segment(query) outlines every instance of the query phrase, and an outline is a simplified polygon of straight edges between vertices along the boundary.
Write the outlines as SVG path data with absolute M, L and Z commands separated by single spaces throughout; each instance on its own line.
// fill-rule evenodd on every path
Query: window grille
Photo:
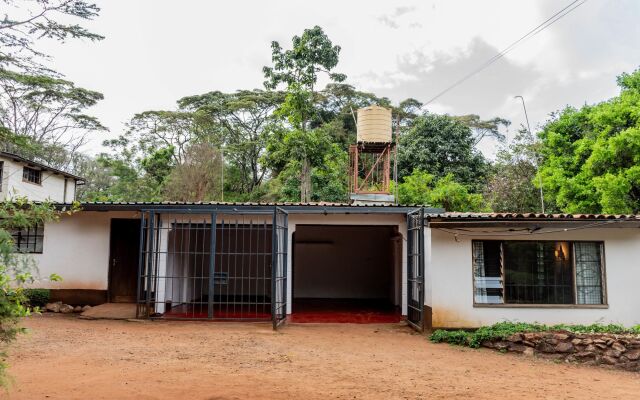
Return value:
M 23 167 L 23 180 L 29 182 L 40 185 L 42 180 L 42 171 L 33 168 L 27 167 Z
M 478 304 L 603 304 L 604 300 L 602 256 L 603 244 L 599 242 L 535 241 L 489 241 L 472 241 L 474 280 L 474 301 Z
M 35 225 L 34 227 L 24 228 L 19 230 L 15 230 L 11 233 L 13 238 L 15 251 L 21 253 L 42 253 L 43 249 L 44 229 L 43 225 Z

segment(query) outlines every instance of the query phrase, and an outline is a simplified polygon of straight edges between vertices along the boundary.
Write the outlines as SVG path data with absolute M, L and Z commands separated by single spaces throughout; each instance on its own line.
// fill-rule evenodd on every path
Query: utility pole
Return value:
M 537 173 L 539 180 L 540 199 L 541 205 L 541 211 L 543 215 L 545 212 L 544 199 L 542 183 L 542 179 L 539 168 L 539 161 L 536 153 L 535 165 Z M 521 100 L 523 108 L 527 126 L 528 131 L 535 143 L 536 139 L 532 134 L 529 121 L 524 98 L 520 95 L 513 97 Z

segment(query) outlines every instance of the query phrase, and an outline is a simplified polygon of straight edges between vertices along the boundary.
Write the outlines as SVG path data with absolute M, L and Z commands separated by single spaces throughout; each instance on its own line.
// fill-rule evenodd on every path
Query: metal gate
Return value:
M 286 211 L 280 208 L 276 207 L 273 218 L 273 229 L 272 272 L 271 309 L 273 328 L 276 329 L 286 320 L 287 290 L 287 260 L 288 238 L 288 216 Z
M 287 215 L 283 210 L 272 207 L 259 209 L 221 208 L 190 210 L 143 210 L 140 235 L 141 247 L 139 258 L 137 312 L 138 318 L 274 321 L 274 328 L 286 318 Z
M 419 331 L 423 331 L 424 327 L 424 209 L 420 208 L 407 214 L 407 320 L 410 326 Z

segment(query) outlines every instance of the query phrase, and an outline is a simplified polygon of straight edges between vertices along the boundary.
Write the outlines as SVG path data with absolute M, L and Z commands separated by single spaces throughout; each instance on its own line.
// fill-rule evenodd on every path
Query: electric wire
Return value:
M 588 1 L 589 0 L 575 0 L 570 3 L 543 22 L 531 30 L 523 36 L 486 61 L 479 67 L 458 80 L 446 88 L 424 103 L 425 106 L 431 103 L 440 97 L 488 67 L 495 62 L 503 57 L 517 46 L 521 42 L 534 36 L 541 32 L 568 14 Z

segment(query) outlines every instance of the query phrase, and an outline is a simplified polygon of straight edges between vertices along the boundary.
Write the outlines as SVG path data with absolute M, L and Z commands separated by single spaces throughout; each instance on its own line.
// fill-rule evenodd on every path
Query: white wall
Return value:
M 34 201 L 39 201 L 50 200 L 56 202 L 61 202 L 65 201 L 65 177 L 59 174 L 55 174 L 50 171 L 42 171 L 42 181 L 40 185 L 23 181 L 23 168 L 25 164 L 16 162 L 12 160 L 0 157 L 0 161 L 4 161 L 3 181 L 1 198 L 22 196 Z M 67 178 L 67 194 L 66 201 L 73 201 L 74 197 L 74 189 L 75 183 L 74 179 Z
M 590 240 L 605 241 L 605 279 L 608 301 L 608 308 L 584 308 L 586 306 L 558 308 L 486 307 L 473 307 L 473 282 L 471 241 L 474 237 L 458 236 L 457 242 L 453 234 L 434 229 L 427 228 L 427 237 L 431 236 L 430 247 L 431 253 L 426 263 L 427 291 L 427 298 L 425 302 L 433 307 L 433 327 L 475 327 L 507 320 L 512 321 L 537 322 L 550 324 L 561 323 L 574 323 L 587 324 L 596 322 L 624 324 L 628 326 L 640 324 L 640 267 L 637 262 L 640 258 L 640 230 L 636 228 L 607 228 L 578 230 L 551 234 L 519 236 L 519 240 Z M 491 239 L 514 239 L 514 237 L 491 237 Z M 474 239 L 483 239 L 479 235 Z
M 47 277 L 54 272 L 63 278 L 63 282 L 54 282 L 42 281 L 35 283 L 34 287 L 58 289 L 85 289 L 106 290 L 108 286 L 109 255 L 110 239 L 110 224 L 112 218 L 139 218 L 139 214 L 132 212 L 80 212 L 70 216 L 63 216 L 60 221 L 46 224 L 44 230 L 43 253 L 31 255 L 37 264 L 41 277 Z

